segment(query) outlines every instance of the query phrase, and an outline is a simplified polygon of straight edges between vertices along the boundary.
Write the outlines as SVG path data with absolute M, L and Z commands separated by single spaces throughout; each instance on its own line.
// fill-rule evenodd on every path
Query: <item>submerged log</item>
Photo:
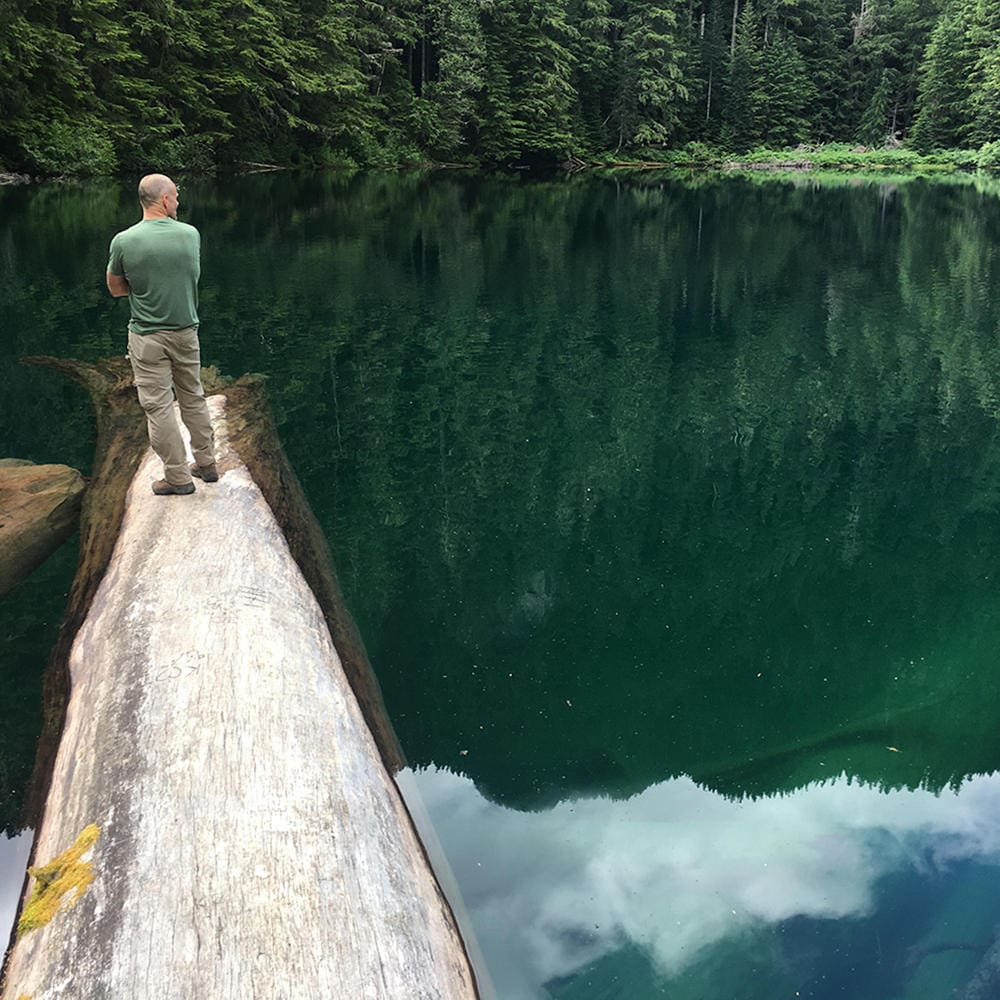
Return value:
M 61 465 L 36 465 L 32 463 L 6 459 L 0 461 L 0 597 L 26 577 L 62 544 L 77 528 L 85 481 L 77 470 Z
M 120 372 L 105 368 L 97 380 L 113 403 L 104 416 L 94 483 L 106 493 L 84 513 L 81 562 L 66 628 L 76 621 L 65 664 L 51 663 L 47 724 L 60 726 L 41 746 L 35 779 L 44 786 L 30 878 L 5 966 L 2 998 L 63 996 L 170 1000 L 268 998 L 465 998 L 479 995 L 461 938 L 391 775 L 403 762 L 359 638 L 343 606 L 323 540 L 263 408 L 261 380 L 244 379 L 211 398 L 222 478 L 185 497 L 155 497 L 148 489 L 160 465 L 142 444 L 134 466 Z M 111 529 L 116 541 L 106 556 L 96 539 Z

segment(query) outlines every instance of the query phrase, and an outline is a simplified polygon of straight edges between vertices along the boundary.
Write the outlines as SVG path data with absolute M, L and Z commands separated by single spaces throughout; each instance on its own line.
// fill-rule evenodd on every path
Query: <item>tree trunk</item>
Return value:
M 90 366 L 44 359 L 88 384 L 99 412 L 98 456 L 81 527 L 81 558 L 64 630 L 50 665 L 45 732 L 36 766 L 34 878 L 28 880 L 16 937 L 6 957 L 2 999 L 44 995 L 67 984 L 72 996 L 234 1000 L 252 996 L 340 998 L 426 996 L 473 998 L 479 996 L 462 941 L 391 775 L 404 764 L 361 641 L 341 598 L 323 536 L 280 446 L 258 377 L 247 376 L 210 397 L 221 478 L 188 496 L 154 497 L 148 486 L 161 467 L 145 443 L 145 426 L 121 359 Z

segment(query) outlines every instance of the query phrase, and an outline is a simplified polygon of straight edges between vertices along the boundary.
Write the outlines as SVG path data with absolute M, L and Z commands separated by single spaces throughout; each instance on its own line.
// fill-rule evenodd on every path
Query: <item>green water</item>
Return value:
M 504 999 L 941 998 L 964 989 L 1000 924 L 1000 597 L 996 581 L 1000 522 L 1000 196 L 992 183 L 812 185 L 805 181 L 484 178 L 455 174 L 268 177 L 183 182 L 182 216 L 203 231 L 202 355 L 225 372 L 266 371 L 284 444 L 324 527 L 410 764 L 406 793 L 424 805 L 499 997 Z M 88 466 L 94 431 L 82 395 L 52 374 L 15 364 L 22 353 L 92 357 L 124 352 L 124 307 L 102 291 L 108 238 L 136 218 L 131 191 L 114 183 L 0 190 L 1 349 L 7 386 L 0 396 L 0 454 Z M 74 556 L 69 549 L 0 603 L 0 820 L 13 831 L 38 725 L 38 675 L 65 599 Z

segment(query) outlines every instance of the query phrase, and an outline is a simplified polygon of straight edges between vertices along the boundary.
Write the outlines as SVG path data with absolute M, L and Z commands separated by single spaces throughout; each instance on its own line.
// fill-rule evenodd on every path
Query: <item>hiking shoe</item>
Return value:
M 204 466 L 196 464 L 192 464 L 190 468 L 191 474 L 196 477 L 207 483 L 213 483 L 218 481 L 219 475 L 216 464 L 214 463 Z
M 193 482 L 178 485 L 172 484 L 165 480 L 159 480 L 152 483 L 152 492 L 157 495 L 189 495 L 195 493 L 195 486 Z

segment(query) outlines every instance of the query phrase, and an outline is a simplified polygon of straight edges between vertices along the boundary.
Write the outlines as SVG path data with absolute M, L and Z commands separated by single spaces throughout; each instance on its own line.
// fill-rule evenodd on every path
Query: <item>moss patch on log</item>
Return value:
M 31 895 L 24 907 L 17 924 L 17 937 L 48 924 L 60 910 L 70 908 L 78 902 L 95 877 L 94 866 L 83 858 L 96 842 L 100 834 L 99 828 L 92 823 L 81 832 L 72 846 L 46 865 L 27 869 L 29 873 L 35 880 Z

